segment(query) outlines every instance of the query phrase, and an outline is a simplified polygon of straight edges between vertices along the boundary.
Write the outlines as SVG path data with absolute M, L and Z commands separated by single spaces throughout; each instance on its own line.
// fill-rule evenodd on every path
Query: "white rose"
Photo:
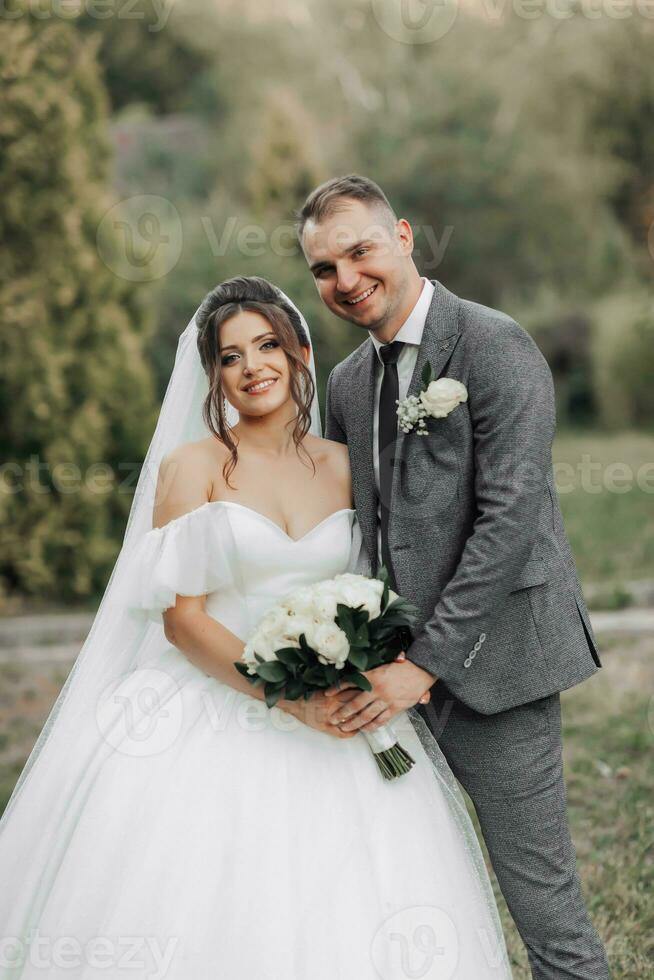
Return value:
M 244 651 L 244 658 L 247 650 L 249 660 L 256 665 L 255 653 L 265 661 L 272 661 L 276 659 L 275 650 L 279 645 L 275 634 L 267 634 L 263 631 L 258 630 L 248 642 Z
M 247 642 L 241 656 L 242 661 L 247 665 L 248 671 L 251 674 L 256 673 L 256 665 L 255 650 L 253 640 L 251 637 Z
M 313 623 L 308 631 L 306 637 L 309 644 L 318 654 L 320 662 L 334 664 L 341 667 L 345 662 L 349 653 L 349 644 L 345 633 L 333 623 Z
M 312 617 L 314 614 L 314 608 L 315 590 L 309 586 L 305 586 L 296 590 L 288 596 L 282 601 L 281 606 L 293 615 L 299 616 L 303 616 L 307 615 Z
M 367 576 L 356 573 L 347 572 L 336 575 L 333 580 L 334 583 L 346 583 L 355 585 L 365 584 L 371 581 Z
M 341 596 L 339 590 L 330 583 L 328 587 L 323 587 L 317 590 L 314 603 L 315 616 L 324 621 L 333 621 L 337 614 L 337 605 L 341 600 Z
M 271 637 L 276 634 L 283 635 L 287 627 L 290 617 L 288 610 L 280 606 L 275 605 L 265 613 L 257 628 L 257 632 L 264 633 L 266 636 Z
M 370 579 L 363 576 L 353 576 L 349 580 L 344 575 L 339 583 L 339 591 L 342 602 L 352 608 L 363 606 L 371 620 L 377 618 L 381 612 L 381 599 L 383 592 L 383 583 L 375 579 Z
M 287 624 L 285 628 L 284 634 L 279 636 L 277 646 L 299 646 L 299 636 L 303 633 L 308 636 L 308 632 L 317 625 L 316 621 L 313 617 L 307 616 L 289 616 Z
M 427 413 L 433 418 L 444 418 L 460 403 L 466 401 L 469 396 L 465 385 L 455 379 L 441 378 L 431 382 L 426 390 L 420 393 L 420 400 Z

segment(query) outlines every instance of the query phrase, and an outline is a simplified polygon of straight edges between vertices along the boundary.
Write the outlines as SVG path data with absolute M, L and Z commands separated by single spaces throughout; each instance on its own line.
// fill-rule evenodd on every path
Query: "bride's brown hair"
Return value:
M 302 356 L 301 347 L 310 348 L 310 342 L 299 315 L 271 283 L 260 277 L 238 276 L 221 283 L 207 294 L 196 315 L 198 350 L 203 368 L 209 380 L 209 392 L 203 404 L 203 418 L 210 431 L 226 445 L 230 452 L 230 458 L 223 467 L 223 475 L 229 487 L 229 478 L 238 461 L 237 444 L 227 423 L 221 376 L 221 363 L 218 340 L 220 325 L 244 310 L 258 313 L 266 318 L 288 359 L 290 371 L 290 392 L 298 410 L 292 434 L 297 450 L 302 449 L 308 457 L 315 472 L 315 466 L 309 454 L 301 443 L 311 427 L 311 405 L 316 392 L 313 377 Z

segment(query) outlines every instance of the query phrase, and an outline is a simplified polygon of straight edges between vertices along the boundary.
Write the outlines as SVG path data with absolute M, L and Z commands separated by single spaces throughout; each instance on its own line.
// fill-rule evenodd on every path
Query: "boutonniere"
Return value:
M 397 412 L 400 429 L 406 433 L 416 430 L 417 435 L 427 435 L 426 418 L 445 418 L 460 403 L 467 400 L 468 394 L 465 385 L 455 379 L 447 378 L 433 379 L 433 368 L 428 361 L 422 371 L 423 387 L 418 396 L 412 395 L 398 402 Z

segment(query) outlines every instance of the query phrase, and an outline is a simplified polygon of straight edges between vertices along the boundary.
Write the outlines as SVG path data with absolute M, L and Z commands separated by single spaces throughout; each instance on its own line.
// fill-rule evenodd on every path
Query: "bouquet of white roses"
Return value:
M 270 708 L 282 697 L 288 700 L 309 699 L 314 692 L 327 688 L 339 681 L 353 684 L 363 690 L 371 690 L 372 686 L 363 672 L 393 661 L 408 644 L 417 609 L 389 589 L 387 572 L 383 568 L 379 579 L 347 573 L 296 590 L 269 609 L 246 644 L 241 662 L 234 665 L 253 685 L 264 684 L 265 701 Z M 385 778 L 392 779 L 409 771 L 415 761 L 398 743 L 391 727 L 385 724 L 373 732 L 363 732 L 372 749 L 379 768 Z

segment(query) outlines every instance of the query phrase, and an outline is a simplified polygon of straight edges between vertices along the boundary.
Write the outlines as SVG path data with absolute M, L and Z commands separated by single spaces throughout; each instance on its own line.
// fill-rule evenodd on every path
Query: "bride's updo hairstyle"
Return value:
M 229 478 L 238 460 L 237 445 L 227 421 L 221 375 L 221 359 L 219 349 L 220 326 L 240 312 L 249 311 L 262 315 L 269 323 L 289 362 L 290 374 L 290 392 L 298 410 L 292 435 L 297 448 L 309 455 L 301 444 L 311 425 L 311 407 L 315 392 L 313 377 L 303 358 L 301 348 L 310 348 L 310 342 L 299 315 L 271 283 L 260 277 L 237 276 L 218 285 L 206 295 L 196 315 L 198 350 L 203 368 L 209 380 L 209 392 L 203 404 L 203 417 L 208 429 L 228 447 L 231 457 L 223 469 L 223 474 L 229 487 Z

